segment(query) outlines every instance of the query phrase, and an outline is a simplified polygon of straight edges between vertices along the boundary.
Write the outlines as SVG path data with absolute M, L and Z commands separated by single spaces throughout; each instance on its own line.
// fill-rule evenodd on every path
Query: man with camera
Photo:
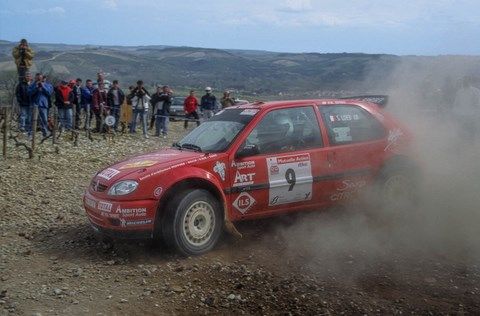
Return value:
M 33 106 L 38 108 L 38 113 L 40 120 L 40 124 L 43 136 L 43 137 L 47 137 L 49 135 L 48 124 L 48 120 L 49 100 L 53 92 L 53 86 L 43 81 L 43 75 L 38 72 L 35 76 L 35 81 L 29 86 L 28 90 L 31 100 Z M 29 134 L 31 136 L 31 125 L 30 123 Z
M 129 96 L 132 104 L 133 114 L 132 121 L 130 127 L 130 133 L 136 133 L 136 124 L 139 117 L 142 121 L 143 127 L 143 133 L 145 138 L 149 138 L 147 132 L 147 118 L 148 110 L 149 106 L 150 96 L 147 90 L 143 86 L 143 81 L 138 79 L 137 85 L 132 91 Z
M 14 47 L 12 51 L 12 55 L 14 58 L 16 64 L 19 77 L 19 82 L 23 81 L 27 72 L 32 65 L 32 60 L 34 56 L 34 51 L 30 48 L 26 39 L 22 39 L 18 46 Z

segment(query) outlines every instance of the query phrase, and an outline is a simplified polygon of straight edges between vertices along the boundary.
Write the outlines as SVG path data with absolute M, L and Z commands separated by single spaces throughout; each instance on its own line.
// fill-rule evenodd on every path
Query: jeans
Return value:
M 64 129 L 68 130 L 72 129 L 72 118 L 73 112 L 72 108 L 63 108 L 59 107 L 58 110 L 59 122 L 62 129 Z
M 147 114 L 148 112 L 144 109 L 134 109 L 133 112 L 133 116 L 130 128 L 130 133 L 135 133 L 136 131 L 136 126 L 139 115 L 142 121 L 143 129 L 143 134 L 146 135 L 147 133 Z
M 188 120 L 192 118 L 194 118 L 196 121 L 197 126 L 199 126 L 200 125 L 199 116 L 196 110 L 192 112 L 185 115 L 184 128 L 187 129 L 188 127 Z
M 116 105 L 112 107 L 111 110 L 110 114 L 115 117 L 115 123 L 113 127 L 115 131 L 116 129 L 117 131 L 117 127 L 119 123 L 120 117 L 120 105 Z
M 168 131 L 169 115 L 161 112 L 157 112 L 157 114 L 155 122 L 156 131 L 155 136 L 160 136 L 161 131 L 163 135 L 167 135 Z
M 81 116 L 81 111 L 82 107 L 81 104 L 76 104 L 75 107 L 76 112 L 75 115 L 75 129 L 79 129 L 80 128 Z
M 38 108 L 38 117 L 37 122 L 41 123 L 40 124 L 41 129 L 43 137 L 45 137 L 49 134 L 48 125 L 48 108 L 43 108 L 33 105 Z M 31 123 L 28 130 L 29 135 L 33 134 L 32 133 L 33 124 Z M 30 110 L 32 114 L 33 112 L 33 108 L 32 106 Z M 33 119 L 30 121 L 33 122 Z
M 19 126 L 20 131 L 29 131 L 30 129 L 31 117 L 32 113 L 31 108 L 28 104 L 27 106 L 21 105 L 20 107 Z
M 215 112 L 214 114 L 214 110 L 203 110 L 203 114 L 205 119 L 208 119 L 214 116 Z

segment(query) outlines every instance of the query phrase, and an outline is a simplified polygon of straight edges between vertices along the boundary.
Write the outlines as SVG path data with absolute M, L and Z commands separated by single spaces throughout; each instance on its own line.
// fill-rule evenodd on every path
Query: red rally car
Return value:
M 397 122 L 377 104 L 358 99 L 330 99 L 293 101 L 259 102 L 227 108 L 199 126 L 171 147 L 121 161 L 97 173 L 82 198 L 88 217 L 95 230 L 111 236 L 139 238 L 161 237 L 167 244 L 186 255 L 199 254 L 209 251 L 217 242 L 224 228 L 234 230 L 233 222 L 305 210 L 319 209 L 347 201 L 364 188 L 375 187 L 383 202 L 394 202 L 398 197 L 409 196 L 415 171 L 410 152 L 411 137 L 408 131 Z

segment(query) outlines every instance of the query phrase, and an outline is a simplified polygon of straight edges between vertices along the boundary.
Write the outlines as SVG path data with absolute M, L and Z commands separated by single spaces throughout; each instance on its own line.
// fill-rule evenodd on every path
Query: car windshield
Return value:
M 207 121 L 203 123 L 188 134 L 179 142 L 177 143 L 177 147 L 195 150 L 205 152 L 221 152 L 227 149 L 232 142 L 239 133 L 252 119 L 259 110 L 250 108 L 248 109 L 228 109 L 221 111 Z

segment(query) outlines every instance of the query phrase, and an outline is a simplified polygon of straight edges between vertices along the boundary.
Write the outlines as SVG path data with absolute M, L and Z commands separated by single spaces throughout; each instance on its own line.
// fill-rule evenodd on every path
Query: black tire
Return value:
M 201 255 L 211 250 L 217 243 L 221 234 L 223 226 L 223 222 L 222 207 L 218 200 L 207 191 L 202 189 L 194 189 L 182 192 L 172 199 L 172 201 L 167 205 L 165 215 L 162 221 L 162 235 L 166 244 L 180 253 L 187 256 L 192 255 Z
M 407 212 L 417 204 L 418 200 L 418 176 L 413 166 L 406 162 L 395 162 L 387 165 L 381 170 L 379 178 L 378 189 L 379 201 L 382 208 L 391 214 L 401 215 L 401 213 Z

